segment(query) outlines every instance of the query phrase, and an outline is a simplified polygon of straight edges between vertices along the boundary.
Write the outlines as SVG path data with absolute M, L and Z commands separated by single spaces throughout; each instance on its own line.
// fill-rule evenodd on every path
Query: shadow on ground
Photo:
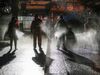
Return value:
M 5 65 L 10 63 L 16 56 L 15 55 L 15 51 L 14 51 L 11 53 L 9 52 L 0 57 L 0 68 L 1 68 Z
M 36 64 L 41 66 L 41 68 L 42 66 L 45 73 L 49 71 L 49 68 L 53 60 L 54 59 L 50 59 L 52 58 L 46 56 L 44 53 L 44 52 L 40 53 L 37 53 L 39 54 L 31 59 L 36 63 Z
M 37 53 L 39 54 L 31 59 L 34 61 L 34 62 L 42 67 L 44 67 L 46 59 L 46 55 L 43 53 Z
M 90 67 L 97 72 L 100 72 L 100 68 L 97 68 L 95 63 L 91 60 L 89 59 L 74 53 L 71 51 L 64 48 L 64 50 L 59 50 L 69 58 L 66 60 L 69 60 L 76 63 L 85 65 Z

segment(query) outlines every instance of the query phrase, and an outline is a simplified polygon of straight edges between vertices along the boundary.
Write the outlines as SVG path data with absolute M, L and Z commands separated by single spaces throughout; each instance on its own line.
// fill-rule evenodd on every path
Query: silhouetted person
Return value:
M 61 30 L 67 30 L 67 24 L 62 15 L 61 14 L 59 21 L 58 20 L 58 25 L 57 28 L 58 26 L 58 31 Z M 63 45 L 64 41 L 65 33 L 61 33 L 63 34 L 59 37 L 57 44 L 57 49 L 59 49 L 61 45 L 61 42 Z
M 66 23 L 62 15 L 61 14 L 59 22 L 61 27 L 66 27 Z
M 12 17 L 11 21 L 10 21 L 8 29 L 8 33 L 10 40 L 10 52 L 12 49 L 13 43 L 14 41 L 15 49 L 16 51 L 17 49 L 17 38 L 18 40 L 16 33 L 16 20 L 17 18 L 16 17 Z
M 67 35 L 67 39 L 75 39 L 75 36 L 74 32 L 73 32 L 71 27 L 68 27 L 68 31 L 66 35 Z
M 33 32 L 33 36 L 34 42 L 33 40 L 34 46 L 34 50 L 35 54 L 39 54 L 38 53 L 36 49 L 37 41 L 38 39 L 38 45 L 40 53 L 41 52 L 43 52 L 41 47 L 42 41 L 42 36 L 41 29 L 40 25 L 42 21 L 43 20 L 39 19 L 38 15 L 36 14 L 33 21 L 32 20 L 31 29 L 32 34 Z
M 76 42 L 77 41 L 74 33 L 71 27 L 69 25 L 68 30 L 64 36 L 64 39 L 63 48 L 67 47 L 68 49 L 72 47 Z

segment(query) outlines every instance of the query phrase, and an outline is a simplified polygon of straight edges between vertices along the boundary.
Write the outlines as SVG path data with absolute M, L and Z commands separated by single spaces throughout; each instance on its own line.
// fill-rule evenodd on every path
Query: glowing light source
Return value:
M 28 6 L 25 8 L 30 9 L 45 9 L 47 7 L 45 6 Z

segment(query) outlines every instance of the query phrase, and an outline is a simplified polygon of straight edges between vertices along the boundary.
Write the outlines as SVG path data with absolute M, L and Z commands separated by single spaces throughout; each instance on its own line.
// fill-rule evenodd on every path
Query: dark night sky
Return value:
M 100 12 L 99 8 L 100 10 L 100 0 L 81 0 L 82 2 L 85 6 L 90 8 L 94 11 L 98 13 Z

